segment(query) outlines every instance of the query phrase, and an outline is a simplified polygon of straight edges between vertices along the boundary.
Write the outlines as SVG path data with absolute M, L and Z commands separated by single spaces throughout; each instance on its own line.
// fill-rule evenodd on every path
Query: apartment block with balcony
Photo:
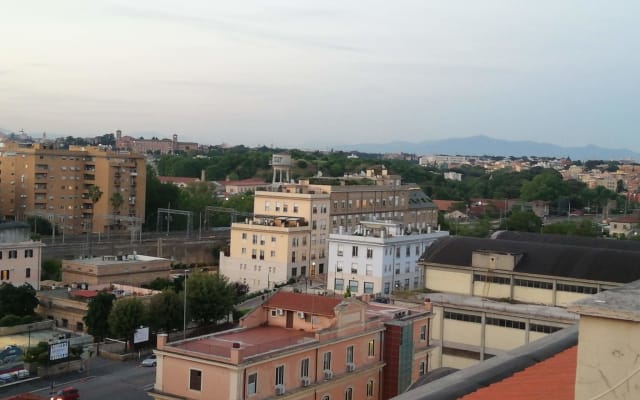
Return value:
M 99 233 L 123 230 L 139 230 L 144 214 L 146 175 L 146 167 L 143 155 L 120 151 L 116 152 L 103 147 L 90 147 L 72 146 L 67 150 L 55 149 L 45 144 L 7 142 L 0 147 L 0 210 L 4 218 L 10 220 L 23 220 L 30 215 L 38 215 L 51 221 L 59 230 L 67 234 L 79 234 L 91 231 Z M 102 194 L 96 203 L 89 190 L 96 185 Z
M 411 309 L 382 304 L 362 302 L 354 298 L 347 299 L 287 292 L 278 292 L 242 319 L 240 328 L 190 339 L 167 343 L 166 336 L 160 335 L 156 352 L 158 359 L 155 387 L 149 394 L 156 399 L 268 399 L 272 398 L 309 400 L 348 399 L 385 399 L 397 394 L 417 378 L 422 372 L 413 369 L 426 365 L 429 348 L 427 336 L 419 336 L 427 330 L 430 313 L 421 306 Z
M 419 289 L 424 287 L 423 274 L 417 262 L 431 244 L 437 239 L 448 235 L 448 232 L 442 231 L 420 233 L 407 231 L 404 224 L 394 221 L 362 221 L 354 232 L 345 232 L 342 228 L 340 233 L 331 234 L 329 238 L 329 259 L 327 281 L 327 289 L 343 294 L 348 288 L 351 295 L 372 294 L 388 296 L 394 291 Z
M 300 189 L 293 192 L 274 192 L 260 191 L 256 192 L 254 202 L 254 219 L 232 224 L 229 255 L 221 254 L 220 261 L 220 272 L 226 276 L 233 282 L 242 282 L 248 285 L 251 291 L 272 287 L 276 284 L 286 282 L 291 278 L 310 277 L 326 273 L 326 250 L 328 235 L 329 211 L 329 195 L 324 193 Z

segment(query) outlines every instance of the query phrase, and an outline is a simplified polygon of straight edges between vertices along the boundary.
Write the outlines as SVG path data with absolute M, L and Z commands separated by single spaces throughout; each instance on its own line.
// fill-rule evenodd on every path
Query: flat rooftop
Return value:
M 571 304 L 568 309 L 574 312 L 584 315 L 626 320 L 640 322 L 640 279 L 622 286 L 610 289 L 577 301 Z
M 75 262 L 79 262 L 84 264 L 99 265 L 111 265 L 129 263 L 143 262 L 148 261 L 159 261 L 163 260 L 168 262 L 169 260 L 165 258 L 156 257 L 136 254 L 137 255 L 110 256 L 105 256 L 70 260 L 68 261 Z
M 509 314 L 548 319 L 571 321 L 578 321 L 580 315 L 561 307 L 557 307 L 542 305 L 511 303 L 501 301 L 497 301 L 480 297 L 462 295 L 445 293 L 430 293 L 424 296 L 429 299 L 436 305 L 449 305 L 463 308 L 467 307 L 470 308 Z
M 242 350 L 243 358 L 282 350 L 296 345 L 307 344 L 317 341 L 314 333 L 271 326 L 262 326 L 253 328 L 228 331 L 167 344 L 167 348 L 173 348 L 217 357 L 230 358 L 231 350 L 236 343 Z

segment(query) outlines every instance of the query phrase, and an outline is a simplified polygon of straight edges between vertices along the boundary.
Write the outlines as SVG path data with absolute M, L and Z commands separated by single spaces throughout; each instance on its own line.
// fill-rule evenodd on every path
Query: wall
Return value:
M 433 267 L 427 267 L 425 275 L 425 287 L 435 291 L 442 291 L 450 293 L 466 294 L 470 294 L 472 276 L 471 272 L 460 272 L 449 270 L 451 269 L 440 270 Z

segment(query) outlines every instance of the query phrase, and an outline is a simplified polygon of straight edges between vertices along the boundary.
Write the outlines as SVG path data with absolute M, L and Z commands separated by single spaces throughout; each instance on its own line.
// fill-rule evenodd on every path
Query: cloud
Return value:
M 192 16 L 156 10 L 138 8 L 118 5 L 109 7 L 110 12 L 116 16 L 149 20 L 153 21 L 174 23 L 214 31 L 231 36 L 236 40 L 264 40 L 296 46 L 317 48 L 358 53 L 363 52 L 362 48 L 339 43 L 333 43 L 317 39 L 301 33 L 291 33 L 271 30 L 252 24 L 235 20 L 221 18 Z

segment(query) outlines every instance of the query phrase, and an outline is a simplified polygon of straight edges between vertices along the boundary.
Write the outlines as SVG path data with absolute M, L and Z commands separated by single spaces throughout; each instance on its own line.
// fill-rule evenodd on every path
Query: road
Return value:
M 0 388 L 0 398 L 20 393 L 31 392 L 47 398 L 50 393 L 51 383 L 54 383 L 55 390 L 65 387 L 72 386 L 80 390 L 80 398 L 95 400 L 150 400 L 147 392 L 153 385 L 155 381 L 155 367 L 141 367 L 137 361 L 128 361 L 124 362 L 114 361 L 94 357 L 91 361 L 90 371 L 81 373 L 76 372 L 56 377 L 52 379 L 47 378 L 37 379 Z

